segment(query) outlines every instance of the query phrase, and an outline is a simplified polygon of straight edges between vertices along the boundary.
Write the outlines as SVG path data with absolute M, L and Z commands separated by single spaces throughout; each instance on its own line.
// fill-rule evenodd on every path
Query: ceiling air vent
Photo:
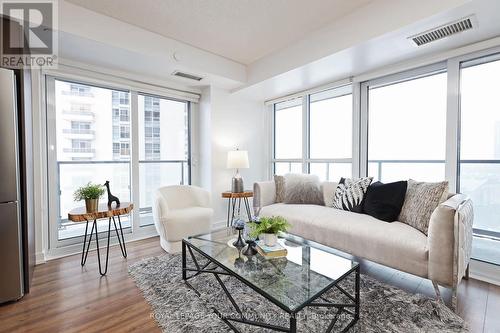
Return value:
M 200 81 L 204 78 L 194 75 L 183 72 L 177 71 L 175 71 L 171 74 L 178 77 L 182 77 L 183 78 L 198 81 Z
M 436 28 L 431 29 L 422 33 L 409 37 L 417 46 L 421 46 L 437 40 L 439 40 L 458 33 L 469 30 L 473 28 L 473 16 L 472 16 L 453 22 L 452 22 Z

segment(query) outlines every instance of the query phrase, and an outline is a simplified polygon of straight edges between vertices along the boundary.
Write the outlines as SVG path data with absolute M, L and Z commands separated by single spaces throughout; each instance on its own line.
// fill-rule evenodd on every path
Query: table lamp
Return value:
M 237 150 L 228 152 L 227 161 L 227 168 L 236 169 L 236 173 L 232 179 L 232 183 L 231 190 L 234 193 L 240 193 L 244 191 L 243 179 L 239 173 L 239 169 L 249 168 L 248 151 Z

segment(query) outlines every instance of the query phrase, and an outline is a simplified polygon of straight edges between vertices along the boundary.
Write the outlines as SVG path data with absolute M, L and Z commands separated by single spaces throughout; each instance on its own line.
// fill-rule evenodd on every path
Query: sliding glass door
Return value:
M 153 193 L 159 186 L 190 183 L 190 106 L 189 102 L 107 86 L 102 86 L 52 77 L 47 77 L 47 140 L 49 187 L 49 229 L 51 248 L 64 246 L 81 242 L 85 231 L 85 224 L 75 224 L 67 220 L 67 213 L 75 207 L 83 205 L 83 202 L 74 202 L 73 193 L 79 187 L 89 182 L 102 184 L 109 179 L 112 193 L 123 201 L 133 201 L 137 210 L 130 217 L 123 217 L 122 223 L 127 233 L 144 233 L 146 229 L 154 232 L 152 215 Z M 106 220 L 102 220 L 98 226 L 99 230 L 106 231 L 108 224 Z M 100 202 L 105 202 L 108 196 L 104 195 Z
M 500 264 L 500 204 L 500 91 L 498 83 L 500 76 L 500 55 L 465 62 L 461 64 L 460 75 L 461 79 L 460 122 L 460 149 L 459 182 L 460 192 L 467 194 L 473 199 L 475 212 L 474 227 L 473 257 L 480 260 Z
M 55 131 L 56 153 L 56 168 L 58 184 L 58 196 L 52 198 L 57 201 L 58 211 L 58 217 L 53 226 L 57 229 L 57 239 L 61 240 L 81 236 L 85 233 L 85 225 L 72 223 L 67 220 L 67 213 L 78 204 L 73 201 L 73 192 L 79 187 L 89 182 L 103 184 L 106 180 L 110 181 L 114 195 L 118 196 L 123 201 L 130 201 L 131 196 L 130 189 L 130 101 L 129 92 L 110 89 L 55 79 L 54 84 Z M 130 227 L 130 222 L 127 217 L 122 220 L 124 227 Z M 103 230 L 107 225 L 107 221 L 102 221 L 100 226 Z

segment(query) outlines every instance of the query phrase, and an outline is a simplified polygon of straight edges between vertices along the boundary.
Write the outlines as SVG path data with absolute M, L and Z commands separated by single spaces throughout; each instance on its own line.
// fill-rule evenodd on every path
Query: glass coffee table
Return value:
M 185 283 L 199 295 L 202 295 L 189 281 L 201 274 L 213 275 L 226 295 L 236 313 L 232 315 L 222 315 L 214 306 L 213 311 L 235 332 L 239 332 L 234 323 L 245 324 L 277 331 L 297 333 L 297 314 L 306 307 L 322 307 L 333 311 L 326 333 L 332 331 L 341 314 L 352 318 L 340 331 L 345 332 L 355 324 L 359 318 L 360 294 L 360 268 L 358 263 L 335 254 L 335 250 L 292 235 L 285 235 L 278 241 L 287 248 L 288 254 L 286 258 L 266 259 L 258 254 L 249 257 L 242 255 L 242 250 L 231 246 L 237 235 L 231 227 L 208 234 L 186 238 L 182 242 L 182 277 Z M 237 279 L 280 308 L 288 314 L 289 322 L 288 327 L 274 325 L 269 323 L 252 320 L 246 317 L 222 280 L 220 276 L 229 276 Z M 342 294 L 344 301 L 340 303 L 328 300 L 325 294 L 334 289 Z M 354 284 L 353 289 L 340 286 L 341 282 Z M 252 265 L 243 264 L 250 260 Z M 190 260 L 188 268 L 188 255 Z

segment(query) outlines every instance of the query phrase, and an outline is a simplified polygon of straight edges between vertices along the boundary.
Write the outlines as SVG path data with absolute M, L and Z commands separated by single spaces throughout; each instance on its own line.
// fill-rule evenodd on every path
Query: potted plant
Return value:
M 92 184 L 90 181 L 88 184 L 77 189 L 74 193 L 74 201 L 80 201 L 85 200 L 86 209 L 87 213 L 93 213 L 98 211 L 99 199 L 105 192 L 105 190 L 102 185 L 96 184 Z
M 264 240 L 265 245 L 271 247 L 276 245 L 277 241 L 277 234 L 280 232 L 286 232 L 290 225 L 284 217 L 280 216 L 274 216 L 270 217 L 261 217 L 259 222 L 252 222 L 250 225 L 252 229 L 251 234 L 254 237 L 258 237 Z

